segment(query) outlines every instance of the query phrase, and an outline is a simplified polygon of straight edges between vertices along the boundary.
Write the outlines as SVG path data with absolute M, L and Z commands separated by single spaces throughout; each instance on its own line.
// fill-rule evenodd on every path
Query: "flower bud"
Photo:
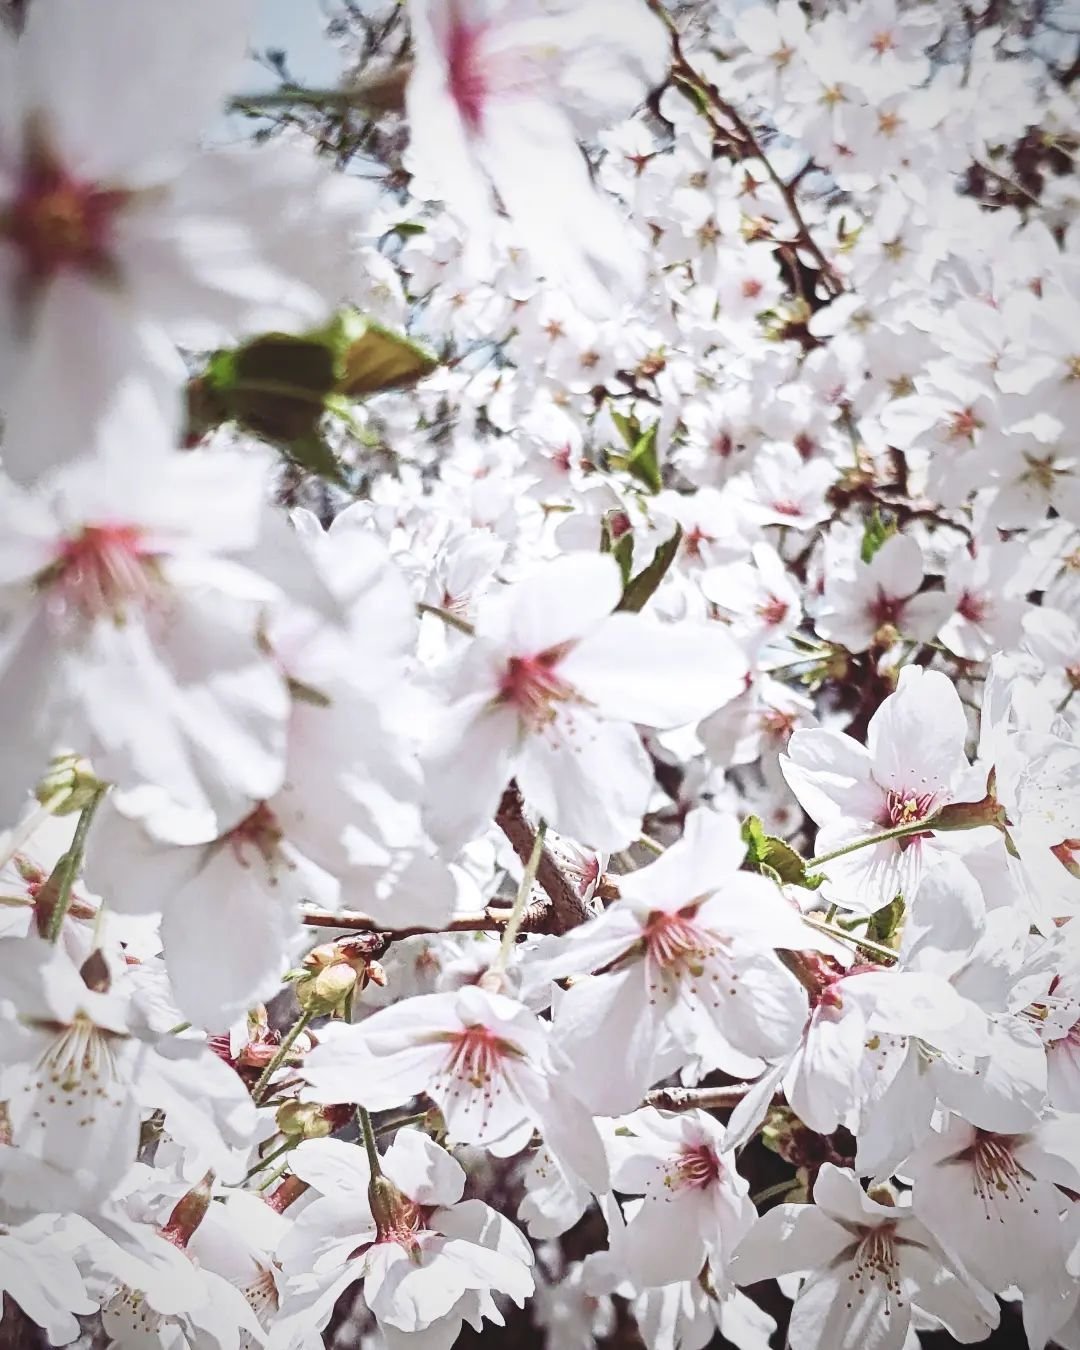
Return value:
M 211 1201 L 215 1174 L 212 1170 L 207 1172 L 201 1180 L 178 1201 L 161 1231 L 161 1235 L 174 1245 L 183 1250 L 207 1213 Z
M 88 760 L 71 754 L 56 756 L 51 762 L 49 770 L 35 789 L 35 797 L 43 806 L 60 794 L 67 793 L 59 805 L 52 808 L 55 815 L 65 815 L 81 812 L 104 786 L 93 772 Z
M 362 934 L 355 937 L 316 947 L 304 959 L 302 968 L 292 974 L 297 1000 L 304 1011 L 316 1015 L 345 1016 L 353 993 L 360 992 L 369 983 L 384 985 L 387 980 L 381 966 L 372 958 L 386 948 L 384 939 L 379 934 Z
M 311 1139 L 327 1137 L 335 1127 L 325 1108 L 319 1104 L 291 1100 L 283 1103 L 277 1110 L 275 1118 L 278 1130 L 290 1138 Z

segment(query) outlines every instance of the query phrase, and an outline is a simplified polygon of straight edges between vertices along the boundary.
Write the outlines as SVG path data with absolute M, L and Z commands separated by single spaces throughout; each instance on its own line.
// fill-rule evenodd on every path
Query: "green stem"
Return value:
M 769 1200 L 786 1195 L 799 1184 L 794 1177 L 769 1186 L 751 1196 L 752 1203 L 757 1207 Z
M 377 1148 L 375 1132 L 369 1112 L 362 1106 L 358 1106 L 356 1114 L 361 1131 L 372 1178 L 377 1178 L 382 1176 L 380 1156 Z
M 816 931 L 824 933 L 838 940 L 846 942 L 870 953 L 893 962 L 898 961 L 898 954 L 895 950 L 834 926 L 815 919 L 813 915 L 803 915 L 804 921 Z
M 380 1125 L 375 1131 L 376 1136 L 382 1135 L 410 1125 L 425 1122 L 430 1115 L 430 1111 L 426 1110 L 391 1120 Z
M 229 111 L 256 112 L 265 109 L 298 106 L 323 107 L 327 105 L 348 107 L 353 100 L 347 92 L 339 88 L 322 89 L 285 88 L 277 90 L 236 97 L 229 101 Z
M 257 1162 L 246 1172 L 243 1182 L 246 1182 L 297 1146 L 298 1140 L 290 1138 Z
M 805 864 L 805 871 L 809 873 L 831 861 L 866 847 L 927 832 L 931 825 L 927 819 L 897 827 L 857 841 L 811 859 Z
M 69 908 L 74 881 L 81 867 L 87 837 L 96 810 L 107 788 L 103 786 L 96 790 L 80 814 L 71 844 L 62 861 L 62 871 L 56 899 L 51 912 L 46 937 L 51 944 L 58 940 L 65 916 Z
M 313 1013 L 304 1010 L 285 1034 L 274 1055 L 261 1074 L 252 1091 L 253 1099 L 256 1105 L 260 1105 L 265 1097 L 272 1076 L 285 1061 L 293 1045 L 299 1036 L 306 1028 L 312 1019 Z
M 650 852 L 656 856 L 660 856 L 666 851 L 664 846 L 643 833 L 636 841 L 638 845 Z
M 511 913 L 504 927 L 498 951 L 492 964 L 483 978 L 482 983 L 497 992 L 502 983 L 502 977 L 506 969 L 511 951 L 516 940 L 540 862 L 546 830 L 546 821 L 539 820 L 531 851 L 525 867 Z

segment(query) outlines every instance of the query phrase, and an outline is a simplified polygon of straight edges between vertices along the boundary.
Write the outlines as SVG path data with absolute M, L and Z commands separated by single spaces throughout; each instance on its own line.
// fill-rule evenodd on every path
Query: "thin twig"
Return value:
M 668 1088 L 654 1089 L 646 1094 L 643 1104 L 665 1110 L 680 1111 L 695 1109 L 708 1110 L 723 1110 L 735 1108 L 757 1085 L 751 1081 L 723 1087 L 707 1088 Z

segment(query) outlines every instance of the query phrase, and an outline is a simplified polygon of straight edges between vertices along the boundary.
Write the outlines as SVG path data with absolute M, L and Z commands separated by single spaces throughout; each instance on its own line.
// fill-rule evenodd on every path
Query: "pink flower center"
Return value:
M 643 933 L 650 1000 L 655 1001 L 655 995 L 670 996 L 679 983 L 692 995 L 709 1000 L 715 1008 L 719 1006 L 721 992 L 734 997 L 739 976 L 728 956 L 725 940 L 717 933 L 700 925 L 694 919 L 695 907 L 691 906 L 677 913 L 655 911 L 649 915 Z
M 789 604 L 780 598 L 770 594 L 767 600 L 757 608 L 757 614 L 767 626 L 777 626 L 782 623 L 789 611 Z
M 801 507 L 793 501 L 785 499 L 772 501 L 771 508 L 778 514 L 791 518 L 799 517 L 802 513 Z
M 880 1278 L 884 1285 L 885 1305 L 884 1311 L 889 1314 L 896 1308 L 902 1306 L 900 1276 L 894 1241 L 894 1227 L 890 1222 L 862 1230 L 863 1235 L 855 1252 L 851 1277 L 853 1289 L 849 1291 L 865 1297 L 869 1286 L 874 1286 Z
M 129 193 L 84 182 L 69 174 L 45 152 L 33 147 L 16 182 L 14 198 L 0 205 L 0 243 L 7 242 L 19 255 L 23 279 L 31 288 L 42 285 L 66 270 L 100 275 L 111 270 L 116 217 L 129 200 Z
M 1011 1136 L 995 1134 L 979 1130 L 972 1144 L 961 1157 L 972 1168 L 972 1191 L 983 1200 L 986 1220 L 991 1219 L 991 1211 L 1000 1199 L 1012 1197 L 1023 1204 L 1025 1192 L 1030 1191 L 1030 1175 L 1017 1160 L 1014 1154 L 1014 1141 Z M 1004 1222 L 1004 1216 L 999 1213 L 999 1220 Z
M 563 646 L 529 657 L 512 657 L 508 659 L 499 686 L 499 700 L 515 707 L 523 723 L 532 730 L 542 729 L 556 718 L 558 704 L 583 701 L 575 689 L 557 674 L 557 666 L 567 653 L 567 648 Z
M 283 832 L 273 812 L 266 802 L 262 802 L 225 837 L 241 866 L 248 867 L 251 862 L 249 854 L 252 849 L 268 865 L 277 863 L 280 859 L 279 847 L 283 838 Z
M 960 616 L 971 622 L 977 623 L 981 622 L 986 618 L 989 607 L 985 599 L 976 595 L 965 589 L 962 593 L 957 604 L 957 611 Z
M 459 4 L 452 0 L 445 51 L 448 65 L 448 81 L 450 93 L 470 134 L 477 134 L 481 128 L 486 104 L 492 90 L 482 61 L 481 50 L 484 26 L 471 26 L 464 21 Z
M 950 414 L 946 429 L 947 439 L 974 441 L 975 432 L 981 429 L 983 425 L 974 412 L 972 408 L 968 407 Z
M 86 526 L 80 533 L 63 541 L 56 561 L 39 579 L 39 584 L 59 601 L 63 610 L 76 613 L 90 621 L 107 616 L 121 622 L 129 606 L 144 606 L 151 595 L 155 579 L 151 565 L 152 555 L 146 553 L 140 528 L 129 525 Z
M 899 790 L 891 789 L 886 793 L 884 810 L 879 819 L 879 823 L 889 828 L 897 827 L 915 823 L 929 815 L 934 804 L 935 796 L 933 792 L 914 793 L 906 789 Z
M 454 1033 L 448 1033 L 438 1038 L 447 1042 L 450 1048 L 443 1072 L 448 1078 L 463 1080 L 476 1089 L 487 1089 L 493 1080 L 501 1076 L 503 1060 L 508 1057 L 520 1058 L 520 1052 L 510 1043 L 483 1025 L 473 1025 Z
M 879 628 L 886 626 L 899 626 L 903 617 L 906 601 L 902 598 L 887 595 L 883 589 L 879 587 L 876 595 L 870 602 L 867 608 L 868 615 Z
M 683 1147 L 675 1161 L 673 1170 L 665 1176 L 665 1185 L 672 1189 L 686 1188 L 704 1190 L 721 1178 L 725 1169 L 710 1145 L 701 1143 Z

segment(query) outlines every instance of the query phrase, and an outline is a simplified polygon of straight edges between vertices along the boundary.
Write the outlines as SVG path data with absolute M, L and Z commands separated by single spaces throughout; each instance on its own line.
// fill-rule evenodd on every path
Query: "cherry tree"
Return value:
M 1080 873 L 1080 299 L 1078 43 L 1063 5 L 869 0 L 339 0 L 328 20 L 342 75 L 332 89 L 304 88 L 274 52 L 278 89 L 244 90 L 255 0 L 8 0 L 0 15 L 0 872 L 0 1344 L 179 1350 L 449 1350 L 454 1344 L 904 1350 L 948 1342 L 1080 1347 Z

